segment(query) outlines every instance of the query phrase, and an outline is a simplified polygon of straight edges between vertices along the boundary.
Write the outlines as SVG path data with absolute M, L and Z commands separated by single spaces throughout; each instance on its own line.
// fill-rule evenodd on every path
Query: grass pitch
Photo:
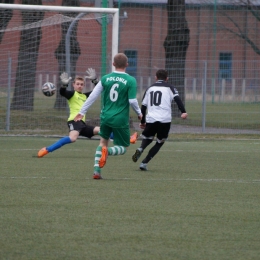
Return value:
M 166 143 L 148 166 L 149 171 L 141 172 L 138 167 L 143 155 L 136 164 L 130 158 L 141 142 L 130 146 L 127 153 L 122 156 L 109 157 L 107 163 L 102 172 L 103 180 L 92 180 L 94 152 L 98 144 L 98 140 L 79 140 L 75 143 L 65 146 L 41 159 L 36 157 L 38 149 L 55 142 L 57 138 L 21 137 L 0 137 L 0 186 L 1 192 L 0 203 L 0 259 L 99 259 L 103 260 L 164 259 L 232 260 L 259 259 L 260 251 L 259 243 L 260 239 L 260 174 L 259 170 L 260 146 L 260 139 L 236 140 L 201 140 L 183 139 Z

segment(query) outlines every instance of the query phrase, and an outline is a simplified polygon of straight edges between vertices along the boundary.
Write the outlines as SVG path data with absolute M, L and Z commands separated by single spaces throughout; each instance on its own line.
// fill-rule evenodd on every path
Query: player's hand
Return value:
M 82 119 L 84 116 L 80 114 L 77 114 L 75 118 L 74 119 L 75 122 L 82 120 Z
M 145 129 L 146 125 L 146 123 L 142 123 L 144 124 L 140 123 L 139 126 L 141 129 Z
M 97 79 L 95 69 L 91 68 L 88 68 L 88 70 L 86 70 L 87 76 L 84 77 L 87 79 L 93 80 Z
M 186 113 L 182 113 L 181 116 L 182 119 L 186 119 L 188 116 L 188 114 Z
M 138 119 L 141 120 L 142 120 L 143 115 L 141 113 L 139 116 L 138 114 Z
M 60 75 L 60 77 L 61 81 L 64 86 L 68 86 L 69 83 L 72 78 L 68 76 L 68 73 L 64 72 Z

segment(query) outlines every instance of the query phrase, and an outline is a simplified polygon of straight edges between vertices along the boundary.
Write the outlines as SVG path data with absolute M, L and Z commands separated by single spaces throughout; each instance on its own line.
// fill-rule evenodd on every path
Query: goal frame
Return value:
M 37 5 L 33 5 L 11 4 L 0 4 L 0 9 L 4 9 L 23 10 L 31 10 L 48 11 L 65 12 L 69 12 L 88 13 L 103 13 L 112 14 L 112 47 L 111 45 L 112 53 L 111 68 L 114 69 L 113 62 L 113 58 L 118 52 L 118 47 L 119 25 L 119 10 L 118 8 L 114 8 L 84 7 L 75 7 L 59 6 Z

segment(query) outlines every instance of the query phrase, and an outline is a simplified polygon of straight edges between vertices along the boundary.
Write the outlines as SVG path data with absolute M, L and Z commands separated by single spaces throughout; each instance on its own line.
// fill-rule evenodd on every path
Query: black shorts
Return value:
M 80 121 L 75 122 L 74 120 L 70 120 L 72 121 L 68 121 L 67 124 L 69 128 L 69 131 L 74 131 L 72 130 L 78 131 L 80 136 L 82 136 L 90 138 L 94 136 L 93 131 L 95 127 L 93 126 L 86 125 L 82 120 Z
M 163 123 L 156 121 L 158 122 L 150 123 L 146 123 L 146 126 L 143 132 L 142 131 L 142 136 L 145 138 L 149 139 L 153 139 L 156 134 L 158 140 L 162 141 L 167 139 L 170 130 L 171 124 L 171 122 L 167 123 Z

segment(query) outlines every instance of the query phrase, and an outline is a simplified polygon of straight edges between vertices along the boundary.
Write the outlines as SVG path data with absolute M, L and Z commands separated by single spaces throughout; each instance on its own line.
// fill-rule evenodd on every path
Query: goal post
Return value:
M 82 7 L 73 7 L 57 6 L 53 6 L 41 5 L 43 6 L 35 5 L 31 5 L 11 4 L 0 4 L 0 9 L 24 10 L 28 10 L 49 11 L 65 12 L 86 13 L 102 13 L 111 14 L 113 15 L 112 24 L 112 57 L 113 57 L 117 54 L 118 50 L 118 46 L 119 26 L 119 10 L 118 8 L 114 8 Z M 112 68 L 113 66 L 113 60 L 111 66 Z
M 119 19 L 119 8 L 79 7 L 54 6 L 40 5 L 0 4 L 1 25 L 0 32 L 0 117 L 6 117 L 6 121 L 0 121 L 0 129 L 16 130 L 21 133 L 25 131 L 29 133 L 40 131 L 44 133 L 67 133 L 66 120 L 68 116 L 66 99 L 59 94 L 60 84 L 59 75 L 66 70 L 73 79 L 76 75 L 84 76 L 87 69 L 91 67 L 96 70 L 98 79 L 102 76 L 104 66 L 106 74 L 113 70 L 113 57 L 118 53 Z M 57 94 L 51 97 L 45 97 L 41 92 L 41 86 L 48 81 L 54 83 L 57 88 Z M 91 125 L 97 125 L 100 111 L 100 104 L 97 102 L 87 117 Z M 85 92 L 92 90 L 93 86 L 90 80 L 86 80 Z M 107 33 L 104 39 L 103 26 Z M 100 24 L 97 19 L 105 21 L 105 23 Z

